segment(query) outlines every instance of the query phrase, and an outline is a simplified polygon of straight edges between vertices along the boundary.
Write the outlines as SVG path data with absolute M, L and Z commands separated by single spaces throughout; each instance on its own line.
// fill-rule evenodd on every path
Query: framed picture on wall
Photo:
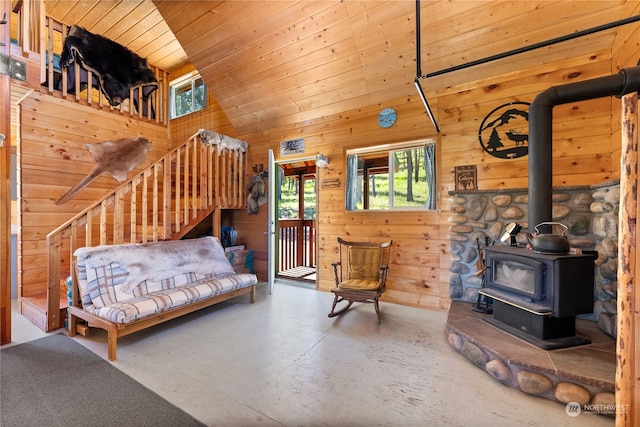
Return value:
M 304 153 L 305 149 L 305 142 L 304 138 L 295 139 L 286 141 L 280 142 L 280 154 L 283 155 L 299 154 Z

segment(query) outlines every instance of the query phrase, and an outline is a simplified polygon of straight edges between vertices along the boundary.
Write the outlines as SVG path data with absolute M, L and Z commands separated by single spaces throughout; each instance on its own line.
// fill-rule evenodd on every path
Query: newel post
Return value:
M 640 336 L 640 293 L 637 289 L 636 279 L 638 260 L 636 248 L 640 241 L 636 228 L 638 205 L 637 193 L 638 181 L 638 93 L 632 93 L 622 97 L 622 130 L 620 185 L 620 202 L 618 240 L 618 260 L 617 327 L 615 395 L 616 405 L 616 427 L 637 426 L 640 408 L 640 381 L 637 377 L 640 373 L 640 362 L 637 356 Z
M 0 114 L 0 198 L 2 202 L 0 206 L 0 248 L 0 344 L 6 344 L 11 342 L 12 335 L 11 326 L 11 281 L 12 277 L 11 268 L 11 205 L 9 201 L 11 197 L 11 138 L 10 113 L 11 109 L 10 94 L 10 76 L 5 72 L 0 72 L 0 101 L 3 105 Z M 5 24 L 0 24 L 0 53 L 3 58 L 9 58 L 10 50 L 9 24 L 7 19 Z M 1 2 L 0 7 L 0 19 L 11 14 L 9 2 Z

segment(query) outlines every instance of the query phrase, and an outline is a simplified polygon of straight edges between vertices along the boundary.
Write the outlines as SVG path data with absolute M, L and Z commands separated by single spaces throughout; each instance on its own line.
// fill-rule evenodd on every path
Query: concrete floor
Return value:
M 257 303 L 250 304 L 245 296 L 120 339 L 115 366 L 209 426 L 425 426 L 614 426 L 614 419 L 586 413 L 571 417 L 562 404 L 522 393 L 498 382 L 453 350 L 445 340 L 443 332 L 447 314 L 381 302 L 382 324 L 378 325 L 371 304 L 357 304 L 343 316 L 333 319 L 327 317 L 333 295 L 299 286 L 276 284 L 273 294 L 269 295 L 265 285 L 259 285 Z M 25 342 L 46 335 L 19 315 L 13 314 L 13 343 Z M 77 341 L 106 359 L 106 333 L 92 329 L 88 337 L 76 336 Z

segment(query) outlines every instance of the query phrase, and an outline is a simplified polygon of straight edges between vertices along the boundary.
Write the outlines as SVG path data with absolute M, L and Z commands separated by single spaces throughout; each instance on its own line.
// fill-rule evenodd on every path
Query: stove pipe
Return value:
M 568 103 L 593 99 L 609 96 L 621 97 L 626 94 L 640 90 L 640 66 L 620 70 L 618 74 L 579 82 L 551 87 L 537 95 L 529 109 L 529 131 L 528 164 L 529 168 L 528 189 L 529 208 L 528 225 L 529 231 L 532 232 L 535 226 L 542 222 L 552 221 L 552 111 L 554 106 Z M 551 233 L 550 226 L 545 225 L 538 228 L 541 233 Z

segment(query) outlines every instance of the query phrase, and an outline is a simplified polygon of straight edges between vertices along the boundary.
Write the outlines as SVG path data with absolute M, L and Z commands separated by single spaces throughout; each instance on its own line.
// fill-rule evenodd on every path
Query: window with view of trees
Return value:
M 171 118 L 175 118 L 197 111 L 204 109 L 207 105 L 207 91 L 203 79 L 198 75 L 187 79 L 181 79 L 176 83 L 171 83 Z
M 348 152 L 347 163 L 346 192 L 346 210 L 412 209 L 435 209 L 435 144 L 431 142 L 417 144 L 400 144 L 394 147 L 359 149 Z

